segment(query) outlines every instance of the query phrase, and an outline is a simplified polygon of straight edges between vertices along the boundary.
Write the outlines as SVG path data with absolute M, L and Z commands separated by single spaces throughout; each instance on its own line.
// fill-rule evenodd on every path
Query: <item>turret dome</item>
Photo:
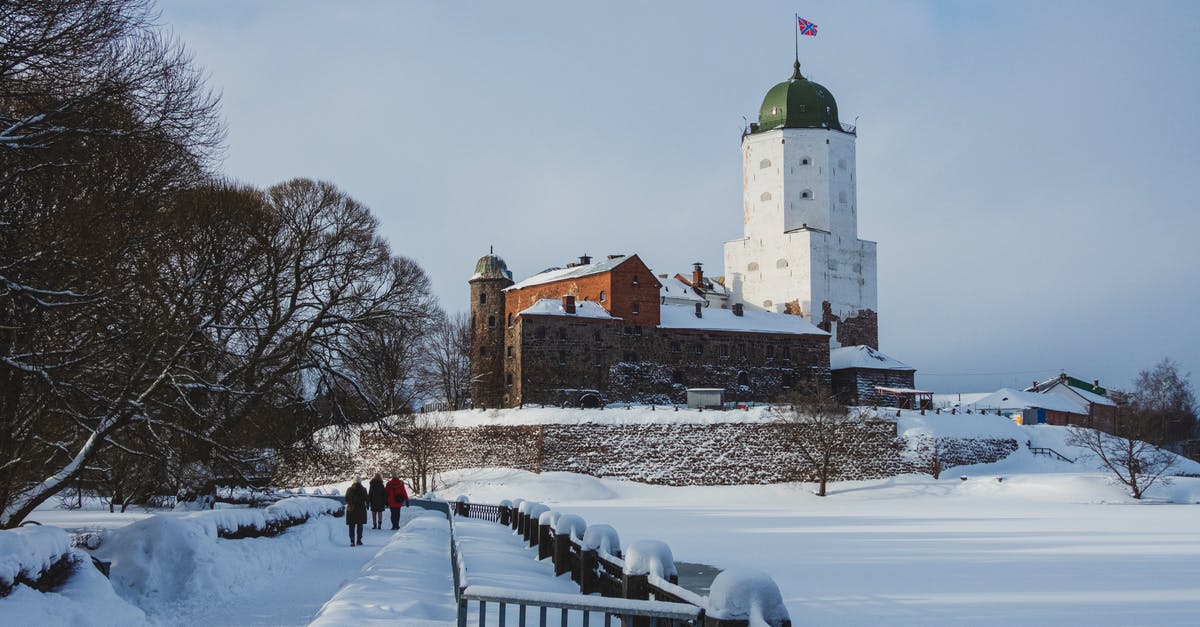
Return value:
M 478 259 L 476 264 L 474 273 L 470 280 L 501 279 L 512 281 L 512 274 L 508 269 L 504 260 L 492 252 Z
M 761 132 L 778 128 L 817 128 L 837 130 L 843 130 L 838 117 L 837 103 L 832 94 L 823 86 L 804 77 L 800 71 L 800 64 L 798 60 L 794 63 L 794 73 L 790 79 L 774 86 L 767 93 L 761 106 L 758 124 L 753 128 L 751 132 Z

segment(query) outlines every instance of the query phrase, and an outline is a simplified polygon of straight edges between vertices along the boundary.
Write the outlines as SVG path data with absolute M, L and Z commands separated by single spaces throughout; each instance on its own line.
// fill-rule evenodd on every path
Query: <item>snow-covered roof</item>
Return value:
M 695 302 L 705 302 L 706 299 L 699 295 L 688 285 L 676 277 L 664 278 L 659 278 L 661 286 L 660 293 L 662 298 L 668 299 L 683 300 Z
M 577 311 L 573 314 L 568 313 L 563 309 L 561 299 L 540 299 L 528 308 L 522 311 L 517 315 L 543 315 L 585 318 L 599 318 L 611 320 L 620 320 L 621 318 L 615 317 L 597 303 L 590 301 L 577 301 L 575 306 Z
M 742 316 L 735 316 L 732 310 L 713 308 L 702 308 L 702 317 L 695 317 L 695 307 L 679 305 L 662 305 L 660 309 L 660 328 L 705 330 L 756 333 L 769 333 L 811 335 L 830 335 L 799 316 L 769 312 L 745 310 Z
M 526 279 L 507 288 L 506 291 L 515 290 L 536 285 L 567 279 L 583 277 L 612 270 L 622 263 L 632 258 L 631 256 L 620 256 L 588 264 L 564 268 L 558 268 L 542 272 Z
M 984 409 L 1008 410 L 1015 409 L 1036 408 L 1080 414 L 1087 414 L 1086 408 L 1063 397 L 1056 395 L 1051 395 L 1022 391 L 1009 388 L 1001 388 L 1001 389 L 980 399 L 974 403 L 975 408 Z
M 885 370 L 893 370 L 912 371 L 916 369 L 867 346 L 861 345 L 833 348 L 830 352 L 830 370 L 837 370 L 853 368 Z
M 1044 394 L 1054 394 L 1063 396 L 1071 400 L 1075 400 L 1092 404 L 1096 404 L 1115 407 L 1116 403 L 1108 398 L 1080 388 L 1073 386 L 1066 382 L 1060 381 L 1056 381 L 1043 388 L 1039 387 L 1039 393 Z
M 932 396 L 933 392 L 910 388 L 889 387 L 881 386 L 876 386 L 875 388 L 878 392 L 895 394 L 910 395 L 928 395 Z

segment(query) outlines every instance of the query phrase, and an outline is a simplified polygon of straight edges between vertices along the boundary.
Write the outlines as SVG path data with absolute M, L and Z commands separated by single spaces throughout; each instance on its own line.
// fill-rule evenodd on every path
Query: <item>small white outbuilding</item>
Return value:
M 723 407 L 724 403 L 724 393 L 726 391 L 722 388 L 687 388 L 687 406 L 690 408 L 707 408 L 719 409 Z

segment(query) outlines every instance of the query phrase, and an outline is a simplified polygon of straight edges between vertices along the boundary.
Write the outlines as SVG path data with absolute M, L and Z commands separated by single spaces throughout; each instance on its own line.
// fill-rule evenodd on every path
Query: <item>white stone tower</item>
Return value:
M 876 269 L 876 243 L 858 239 L 855 170 L 855 128 L 840 123 L 835 99 L 826 88 L 803 77 L 797 60 L 792 78 L 773 87 L 764 98 L 758 123 L 751 124 L 742 141 L 744 188 L 744 237 L 724 244 L 725 280 L 735 302 L 742 302 L 746 307 L 801 315 L 833 334 L 833 345 L 867 345 L 878 349 Z

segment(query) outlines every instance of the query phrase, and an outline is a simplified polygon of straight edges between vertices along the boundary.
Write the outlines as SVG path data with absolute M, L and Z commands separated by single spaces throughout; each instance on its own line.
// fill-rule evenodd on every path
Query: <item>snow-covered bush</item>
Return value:
M 572 538 L 582 541 L 584 535 L 587 527 L 585 520 L 579 516 L 571 514 L 561 514 L 554 523 L 554 527 L 555 535 L 568 535 Z
M 631 544 L 627 549 L 624 559 L 624 575 L 648 575 L 652 574 L 664 580 L 677 575 L 672 553 L 667 543 L 655 540 L 640 540 Z
M 751 626 L 767 626 L 778 627 L 790 619 L 777 585 L 768 574 L 756 570 L 725 570 L 716 577 L 711 586 L 705 615 L 720 620 L 731 620 L 748 621 Z
M 61 528 L 46 526 L 27 526 L 9 530 L 0 531 L 0 597 L 6 596 L 18 582 L 29 584 L 36 582 L 71 554 L 71 539 L 69 534 Z
M 621 557 L 621 548 L 618 534 L 613 526 L 606 524 L 592 524 L 587 527 L 581 542 L 582 550 L 595 550 L 602 554 L 606 554 Z

